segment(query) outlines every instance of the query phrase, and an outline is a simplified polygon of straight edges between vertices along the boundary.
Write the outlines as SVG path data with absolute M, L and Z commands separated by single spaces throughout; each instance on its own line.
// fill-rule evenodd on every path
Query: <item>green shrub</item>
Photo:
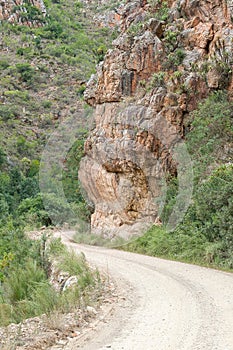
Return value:
M 232 119 L 233 113 L 232 103 L 228 101 L 227 95 L 224 91 L 220 91 L 211 94 L 204 102 L 199 105 L 198 109 L 191 113 L 190 118 L 186 123 L 187 130 L 190 129 L 186 136 L 188 149 L 191 154 L 193 155 L 196 175 L 198 179 L 202 173 L 204 174 L 208 165 L 216 159 L 220 153 L 224 153 L 223 147 L 231 142 L 233 135 L 233 123 Z M 231 154 L 226 155 L 226 161 L 231 161 Z
M 134 23 L 129 26 L 127 30 L 127 33 L 132 36 L 136 36 L 137 35 L 141 32 L 143 27 L 143 23 L 139 22 L 135 24 Z
M 39 187 L 37 178 L 33 177 L 26 177 L 21 181 L 20 188 L 20 194 L 21 200 L 28 198 L 28 199 L 36 196 L 39 192 Z
M 160 87 L 165 85 L 165 72 L 161 72 L 163 71 L 156 73 L 155 72 L 152 76 L 149 86 L 151 88 Z
M 84 256 L 83 255 L 77 256 L 78 255 L 74 252 L 70 252 L 66 251 L 62 256 L 59 266 L 63 271 L 66 270 L 71 275 L 75 275 L 84 273 L 87 268 L 87 264 Z
M 83 96 L 86 89 L 86 87 L 84 84 L 80 86 L 77 90 L 77 95 L 81 97 Z
M 34 54 L 34 51 L 32 47 L 22 47 L 18 48 L 16 52 L 18 54 L 16 55 L 23 56 L 28 59 L 32 58 Z
M 176 202 L 176 197 L 178 193 L 178 182 L 177 178 L 173 177 L 172 179 L 171 177 L 167 179 L 167 191 L 166 195 L 165 204 L 163 210 L 161 214 L 161 219 L 164 224 L 167 224 L 170 216 L 172 212 L 174 206 Z
M 41 225 L 49 226 L 51 224 L 51 220 L 47 212 L 44 208 L 43 202 L 41 194 L 38 194 L 34 197 L 30 198 L 26 198 L 20 202 L 19 206 L 18 207 L 18 215 L 23 218 L 28 223 L 36 225 L 36 224 Z
M 6 155 L 3 149 L 2 148 L 1 146 L 0 149 L 0 170 L 1 168 L 6 162 Z
M 19 73 L 20 73 L 22 81 L 31 83 L 33 80 L 35 76 L 35 71 L 33 67 L 28 63 L 18 63 L 16 64 L 16 68 L 18 72 Z
M 51 238 L 50 241 L 48 249 L 48 254 L 51 256 L 55 256 L 55 257 L 63 254 L 64 252 L 65 254 L 66 249 L 64 245 L 61 241 L 61 238 Z
M 129 244 L 128 246 L 130 250 L 135 250 L 139 252 L 169 258 L 204 264 L 210 264 L 217 266 L 228 268 L 233 268 L 233 202 L 233 189 L 232 185 L 233 173 L 233 165 L 219 167 L 208 179 L 198 186 L 193 198 L 193 203 L 189 208 L 181 224 L 176 228 L 174 232 L 166 232 L 165 228 L 155 227 L 151 228 L 144 236 Z M 176 182 L 172 181 L 168 189 L 168 198 L 162 218 L 166 223 L 176 199 L 176 195 L 177 191 Z
M 18 5 L 14 6 L 12 11 L 14 12 L 18 12 L 22 21 L 23 22 L 34 21 L 38 21 L 41 23 L 45 23 L 45 19 L 42 13 L 37 7 L 32 5 L 30 2 L 26 1 L 25 0 L 23 5 Z
M 52 105 L 52 102 L 48 100 L 44 100 L 43 102 L 42 100 L 42 106 L 46 109 L 50 109 Z
M 8 216 L 9 214 L 9 206 L 6 200 L 6 199 L 3 194 L 0 193 L 0 220 L 1 220 Z
M 10 276 L 3 282 L 2 303 L 0 301 L 0 325 L 6 325 L 12 322 L 18 323 L 24 319 L 53 311 L 58 304 L 59 296 L 47 280 L 44 271 L 34 262 L 29 260 L 24 267 L 25 268 L 20 267 L 13 269 Z M 2 313 L 7 306 L 11 309 L 8 315 Z
M 39 173 L 40 161 L 36 159 L 33 159 L 30 163 L 30 164 L 27 175 L 30 177 L 33 177 Z
M 185 57 L 185 51 L 181 49 L 176 49 L 175 51 L 168 54 L 167 58 L 163 63 L 163 67 L 167 69 L 171 69 L 176 70 L 179 65 L 181 65 Z
M 153 226 L 145 235 L 130 243 L 125 248 L 142 253 L 165 258 L 187 261 L 192 262 L 199 262 L 200 264 L 204 252 L 204 248 L 206 240 L 204 236 L 198 235 L 189 235 L 182 233 L 176 232 L 167 232 L 164 227 Z
M 10 65 L 9 62 L 5 59 L 0 59 L 0 69 L 3 70 L 7 69 Z
M 54 225 L 60 225 L 66 222 L 70 223 L 71 221 L 75 219 L 74 213 L 73 213 L 69 204 L 66 200 L 65 198 L 59 196 L 58 194 L 54 193 L 44 193 L 43 196 L 43 201 L 45 204 L 45 208 L 49 215 Z
M 10 91 L 4 91 L 4 96 L 5 96 L 15 101 L 16 100 L 21 101 L 19 100 L 24 101 L 28 101 L 29 99 L 29 95 L 28 91 L 12 90 L 8 90 Z
M 16 145 L 17 147 L 18 152 L 21 154 L 25 154 L 25 153 L 27 150 L 27 142 L 25 137 L 21 135 L 19 136 L 18 136 Z
M 51 21 L 48 25 L 44 27 L 44 30 L 40 32 L 41 37 L 43 37 L 47 39 L 56 39 L 61 37 L 63 33 L 63 28 L 61 24 L 59 22 L 55 21 Z
M 68 252 L 68 251 L 62 254 L 59 264 L 59 266 L 61 270 L 69 272 L 70 275 L 76 275 L 79 277 L 78 280 L 78 287 L 81 293 L 86 287 L 90 286 L 94 286 L 95 285 L 95 281 L 93 275 L 90 270 L 90 269 L 87 264 L 84 254 L 77 255 L 75 252 Z
M 169 15 L 169 9 L 167 1 L 159 0 L 149 0 L 148 2 L 154 9 L 154 7 L 156 8 L 155 17 L 156 18 L 161 21 L 166 21 L 168 19 Z
M 97 61 L 98 63 L 102 61 L 103 61 L 105 55 L 107 51 L 107 49 L 106 45 L 103 44 L 99 46 L 96 51 Z
M 0 104 L 0 117 L 2 120 L 7 122 L 8 120 L 13 119 L 19 114 L 18 106 L 4 105 Z
M 177 31 L 173 31 L 169 29 L 165 32 L 164 37 L 164 39 L 163 39 L 168 52 L 170 52 L 174 50 L 177 46 L 178 40 L 178 33 Z
M 198 187 L 195 195 L 196 215 L 200 229 L 210 242 L 221 241 L 224 243 L 226 249 L 233 253 L 233 234 L 232 236 L 233 228 L 233 188 L 232 184 L 233 174 L 233 165 L 226 166 L 220 166 L 220 167 L 212 173 L 212 174 L 203 184 Z

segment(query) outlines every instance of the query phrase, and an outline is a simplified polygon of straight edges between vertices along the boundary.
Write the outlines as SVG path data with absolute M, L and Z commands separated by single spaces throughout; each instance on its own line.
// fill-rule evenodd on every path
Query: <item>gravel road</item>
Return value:
M 103 248 L 80 245 L 71 242 L 68 238 L 68 233 L 63 233 L 62 236 L 65 243 L 78 252 L 82 251 L 90 262 L 94 264 L 100 269 L 104 269 L 117 283 L 122 302 L 117 305 L 113 315 L 109 316 L 92 330 L 88 334 L 81 342 L 70 345 L 69 350 L 81 349 L 86 350 L 102 350 L 106 349 L 121 350 L 233 350 L 233 274 L 186 264 L 125 252 Z

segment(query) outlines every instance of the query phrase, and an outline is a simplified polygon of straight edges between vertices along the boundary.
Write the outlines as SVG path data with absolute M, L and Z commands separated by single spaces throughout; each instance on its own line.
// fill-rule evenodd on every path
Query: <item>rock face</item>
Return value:
M 7 20 L 12 23 L 22 24 L 30 26 L 41 26 L 43 22 L 43 19 L 46 15 L 46 8 L 43 0 L 27 0 L 29 1 L 21 0 L 0 0 L 0 20 Z M 39 12 L 29 10 L 34 8 L 33 7 L 37 8 Z
M 98 66 L 96 75 L 92 75 L 85 92 L 85 100 L 95 108 L 95 128 L 86 142 L 85 149 L 86 155 L 81 163 L 79 175 L 82 184 L 95 208 L 91 223 L 93 232 L 106 234 L 110 237 L 128 232 L 130 235 L 136 233 L 148 224 L 158 220 L 164 174 L 176 174 L 178 165 L 174 156 L 174 146 L 185 137 L 184 122 L 190 112 L 196 108 L 199 101 L 215 89 L 227 88 L 231 96 L 231 72 L 233 57 L 233 28 L 231 19 L 233 15 L 233 2 L 221 0 L 204 1 L 200 0 L 180 0 L 175 1 L 159 2 L 154 7 L 142 1 L 130 1 L 118 12 L 121 29 L 121 34 L 113 43 L 113 49 L 109 50 L 103 62 Z

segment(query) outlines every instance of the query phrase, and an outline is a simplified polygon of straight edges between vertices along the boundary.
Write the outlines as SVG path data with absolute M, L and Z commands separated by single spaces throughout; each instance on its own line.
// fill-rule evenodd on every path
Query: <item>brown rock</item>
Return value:
M 103 63 L 98 68 L 97 75 L 89 81 L 85 95 L 87 102 L 96 106 L 95 115 L 96 128 L 90 135 L 85 146 L 86 156 L 81 162 L 79 176 L 83 186 L 94 205 L 95 209 L 91 222 L 93 232 L 111 237 L 128 234 L 133 235 L 139 232 L 149 223 L 158 222 L 159 203 L 162 192 L 162 181 L 164 173 L 177 174 L 177 165 L 173 151 L 176 144 L 180 142 L 183 134 L 183 123 L 188 113 L 196 108 L 200 100 L 206 97 L 212 89 L 217 89 L 222 86 L 223 74 L 219 74 L 218 66 L 231 69 L 233 58 L 233 30 L 231 20 L 233 13 L 233 6 L 228 2 L 221 0 L 206 1 L 202 0 L 187 0 L 183 1 L 169 0 L 170 12 L 168 24 L 161 22 L 154 18 L 149 19 L 134 36 L 127 30 L 131 24 L 136 24 L 144 18 L 148 8 L 143 1 L 129 2 L 120 8 L 121 24 L 122 32 L 114 42 L 114 49 L 108 51 Z M 230 86 L 226 86 L 232 95 L 232 80 L 229 76 Z

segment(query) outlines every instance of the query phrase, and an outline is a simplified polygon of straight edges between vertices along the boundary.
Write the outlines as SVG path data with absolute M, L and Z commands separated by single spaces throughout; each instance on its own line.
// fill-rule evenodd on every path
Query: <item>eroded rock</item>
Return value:
M 224 87 L 232 90 L 231 76 L 233 45 L 233 29 L 231 20 L 233 13 L 233 6 L 230 1 L 216 0 L 211 1 L 197 0 L 170 0 L 168 16 L 165 21 L 158 18 L 162 4 L 155 4 L 156 8 L 143 2 L 129 2 L 120 9 L 122 32 L 114 42 L 114 48 L 110 50 L 97 70 L 97 75 L 89 81 L 85 95 L 86 101 L 95 107 L 95 129 L 90 135 L 85 146 L 86 155 L 81 163 L 79 175 L 82 184 L 95 208 L 91 221 L 92 231 L 112 237 L 116 235 L 136 234 L 148 223 L 157 222 L 162 198 L 162 185 L 164 174 L 176 174 L 178 165 L 174 156 L 174 148 L 184 137 L 184 121 L 190 111 L 196 108 L 200 100 L 206 97 L 212 90 Z

